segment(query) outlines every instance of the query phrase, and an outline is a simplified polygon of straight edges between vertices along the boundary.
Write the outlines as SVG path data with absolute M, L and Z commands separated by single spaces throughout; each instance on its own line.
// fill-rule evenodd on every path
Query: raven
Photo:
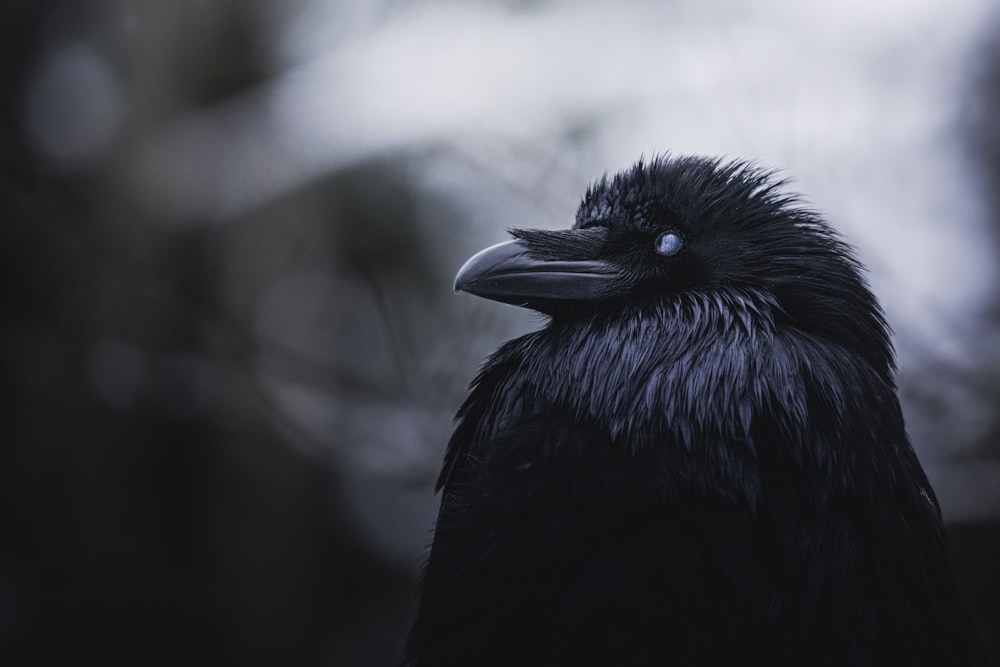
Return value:
M 895 361 L 887 323 L 852 249 L 774 175 L 751 162 L 663 154 L 596 182 L 586 192 L 571 230 L 511 230 L 514 240 L 488 248 L 471 258 L 457 275 L 456 290 L 535 310 L 547 317 L 543 328 L 503 344 L 484 364 L 458 414 L 437 487 L 443 501 L 423 577 L 419 608 L 402 663 L 419 667 L 512 665 L 973 665 L 987 662 L 953 580 L 938 502 L 908 440 L 894 382 Z

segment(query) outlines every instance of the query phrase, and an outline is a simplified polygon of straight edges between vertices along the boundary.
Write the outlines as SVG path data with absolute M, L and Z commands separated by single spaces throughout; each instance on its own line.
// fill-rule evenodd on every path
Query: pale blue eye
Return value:
M 677 232 L 668 231 L 661 234 L 656 241 L 656 252 L 667 257 L 675 254 L 682 248 L 683 241 Z

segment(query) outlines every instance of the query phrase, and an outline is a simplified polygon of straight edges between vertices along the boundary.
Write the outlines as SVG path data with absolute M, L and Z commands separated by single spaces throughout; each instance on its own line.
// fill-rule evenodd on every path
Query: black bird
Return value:
M 593 184 L 584 196 L 571 230 L 511 230 L 515 240 L 488 248 L 471 259 L 457 275 L 456 290 L 537 310 L 548 318 L 542 329 L 506 343 L 482 367 L 460 412 L 438 484 L 444 495 L 404 664 L 423 667 L 506 665 L 972 665 L 986 662 L 953 580 L 938 502 L 908 441 L 894 383 L 894 356 L 886 321 L 852 251 L 822 219 L 785 192 L 773 173 L 743 161 L 661 156 Z

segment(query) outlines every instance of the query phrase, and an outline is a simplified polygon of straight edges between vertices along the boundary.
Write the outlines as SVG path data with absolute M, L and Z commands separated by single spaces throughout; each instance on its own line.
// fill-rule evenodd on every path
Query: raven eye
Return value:
M 679 234 L 673 231 L 668 231 L 659 235 L 656 241 L 656 252 L 661 255 L 666 256 L 670 256 L 676 254 L 681 249 L 683 242 Z

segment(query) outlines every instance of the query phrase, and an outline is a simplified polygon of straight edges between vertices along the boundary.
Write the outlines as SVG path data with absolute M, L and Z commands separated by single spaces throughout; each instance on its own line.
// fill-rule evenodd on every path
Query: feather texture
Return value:
M 821 218 L 781 191 L 785 184 L 749 163 L 663 156 L 593 184 L 583 198 L 573 229 L 561 232 L 515 231 L 518 268 L 543 276 L 547 262 L 558 262 L 560 282 L 573 261 L 603 261 L 612 269 L 597 299 L 524 299 L 551 317 L 541 329 L 506 343 L 484 363 L 460 412 L 438 484 L 443 502 L 424 578 L 421 604 L 403 662 L 412 665 L 651 665 L 656 664 L 961 665 L 986 664 L 953 582 L 938 503 L 908 441 L 894 385 L 893 355 L 887 324 L 852 251 Z M 677 256 L 657 257 L 654 239 L 668 229 L 684 240 Z

